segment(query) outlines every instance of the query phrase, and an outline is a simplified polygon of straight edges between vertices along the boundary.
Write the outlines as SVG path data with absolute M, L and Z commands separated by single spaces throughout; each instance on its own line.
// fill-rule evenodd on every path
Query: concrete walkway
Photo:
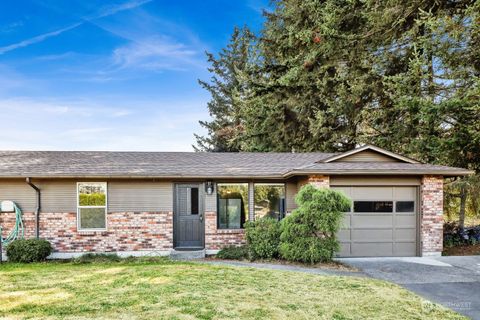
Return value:
M 358 258 L 338 259 L 339 261 L 359 269 L 365 274 L 371 277 L 396 283 L 430 300 L 441 304 L 471 318 L 480 320 L 480 256 L 451 256 L 447 257 L 423 258 L 418 257 L 406 258 Z

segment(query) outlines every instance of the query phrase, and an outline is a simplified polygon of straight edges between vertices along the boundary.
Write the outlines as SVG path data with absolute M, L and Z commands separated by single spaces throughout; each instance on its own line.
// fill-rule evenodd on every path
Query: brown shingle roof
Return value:
M 207 153 L 181 152 L 95 152 L 33 151 L 5 151 L 0 153 L 0 176 L 13 177 L 17 176 L 44 177 L 80 177 L 84 176 L 131 177 L 222 177 L 252 176 L 279 177 L 296 167 L 307 165 L 326 158 L 332 155 L 327 153 Z
M 167 178 L 182 177 L 198 178 L 233 177 L 250 177 L 281 178 L 297 174 L 308 173 L 355 173 L 359 171 L 383 174 L 393 173 L 416 174 L 431 173 L 457 175 L 467 174 L 464 169 L 422 164 L 400 163 L 358 163 L 337 162 L 327 163 L 318 162 L 333 156 L 333 153 L 204 153 L 182 152 L 125 152 L 61 151 L 0 151 L 0 177 L 132 177 Z

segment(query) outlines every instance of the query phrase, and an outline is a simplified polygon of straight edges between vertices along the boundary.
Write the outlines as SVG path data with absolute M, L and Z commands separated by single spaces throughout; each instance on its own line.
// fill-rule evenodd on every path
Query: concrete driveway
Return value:
M 389 281 L 400 285 L 430 300 L 441 304 L 473 319 L 480 319 L 480 256 L 446 257 L 422 258 L 418 257 L 406 258 L 353 258 L 337 259 L 342 262 L 357 268 L 370 277 Z

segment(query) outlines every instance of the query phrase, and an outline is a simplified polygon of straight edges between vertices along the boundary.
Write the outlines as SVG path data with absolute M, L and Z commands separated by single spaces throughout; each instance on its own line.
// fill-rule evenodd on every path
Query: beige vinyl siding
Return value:
M 297 190 L 300 190 L 304 185 L 308 184 L 308 177 L 302 177 L 297 180 Z
M 33 182 L 41 189 L 41 211 L 44 212 L 54 213 L 75 212 L 77 211 L 76 186 L 77 185 L 76 181 L 70 180 L 41 180 L 43 181 Z
M 399 160 L 382 154 L 374 151 L 369 150 L 365 150 L 337 160 L 339 162 L 399 162 Z
M 173 211 L 173 187 L 171 182 L 131 181 L 110 181 L 98 180 L 91 182 L 102 182 L 106 181 L 108 184 L 108 212 L 114 212 L 139 211 Z M 39 187 L 41 191 L 41 212 L 77 212 L 76 186 L 78 181 L 73 179 L 63 180 L 58 180 L 34 180 L 33 183 Z M 11 200 L 16 202 L 24 212 L 33 212 L 36 207 L 36 198 L 35 191 L 23 180 L 0 180 L 0 200 Z
M 36 194 L 34 190 L 23 180 L 0 180 L 0 201 L 8 200 L 13 201 L 25 212 L 33 212 L 36 207 Z
M 291 212 L 293 210 L 297 208 L 295 201 L 295 197 L 298 191 L 296 182 L 288 182 L 284 185 L 286 185 L 286 208 L 287 212 Z
M 409 176 L 330 176 L 330 186 L 382 186 L 400 185 L 411 186 L 417 186 L 421 184 L 421 177 Z
M 248 188 L 249 200 L 248 208 L 249 212 L 249 219 L 247 220 L 254 221 L 255 219 L 255 208 L 254 189 L 254 182 L 249 182 L 248 184 L 249 190 Z
M 173 184 L 170 182 L 154 182 L 132 181 L 118 182 L 120 181 L 108 182 L 108 212 L 151 211 L 173 211 Z

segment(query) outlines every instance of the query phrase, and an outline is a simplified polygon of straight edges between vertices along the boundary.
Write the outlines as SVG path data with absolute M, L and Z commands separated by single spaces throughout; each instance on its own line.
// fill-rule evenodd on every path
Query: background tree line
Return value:
M 406 155 L 423 162 L 468 168 L 480 173 L 480 1 L 443 0 L 302 0 L 277 0 L 272 2 L 273 11 L 264 13 L 266 20 L 261 31 L 255 35 L 246 27 L 234 29 L 230 42 L 218 55 L 208 54 L 212 79 L 199 82 L 212 95 L 208 107 L 213 120 L 200 123 L 209 133 L 205 136 L 196 135 L 196 151 L 287 151 L 306 152 L 310 151 L 339 152 L 351 149 L 363 143 L 370 143 Z M 460 214 L 461 224 L 465 212 L 478 215 L 480 211 L 480 178 L 474 176 L 448 182 L 446 212 L 453 215 Z

